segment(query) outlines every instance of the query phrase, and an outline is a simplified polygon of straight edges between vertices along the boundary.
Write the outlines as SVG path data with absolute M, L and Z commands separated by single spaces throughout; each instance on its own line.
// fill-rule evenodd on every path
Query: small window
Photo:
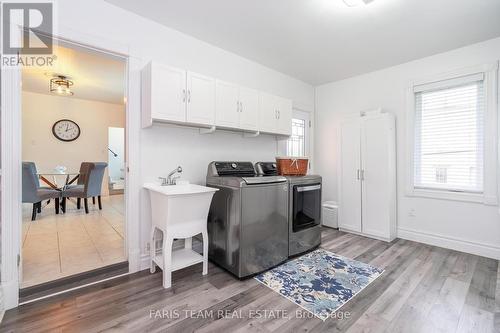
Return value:
M 306 155 L 306 119 L 292 118 L 292 134 L 289 138 L 287 142 L 287 155 L 290 156 L 300 157 Z
M 483 193 L 484 186 L 483 181 L 484 159 L 485 105 L 484 76 L 479 74 L 415 87 L 415 135 L 414 158 L 414 188 L 456 192 Z

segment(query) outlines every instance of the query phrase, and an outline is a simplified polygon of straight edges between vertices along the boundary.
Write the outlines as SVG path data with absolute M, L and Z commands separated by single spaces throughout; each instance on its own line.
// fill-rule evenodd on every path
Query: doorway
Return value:
M 124 194 L 125 180 L 125 129 L 116 127 L 108 127 L 108 145 L 109 177 L 109 194 L 112 195 Z
M 77 280 L 85 280 L 106 273 L 110 268 L 128 267 L 127 260 L 125 224 L 125 138 L 126 116 L 125 95 L 127 62 L 125 58 L 75 44 L 59 42 L 54 52 L 57 56 L 56 65 L 50 68 L 23 68 L 22 73 L 22 195 L 23 199 L 22 210 L 21 259 L 19 282 L 21 295 L 25 297 L 32 291 L 37 293 L 70 283 L 73 288 Z M 114 153 L 110 153 L 110 128 L 115 128 L 113 137 Z

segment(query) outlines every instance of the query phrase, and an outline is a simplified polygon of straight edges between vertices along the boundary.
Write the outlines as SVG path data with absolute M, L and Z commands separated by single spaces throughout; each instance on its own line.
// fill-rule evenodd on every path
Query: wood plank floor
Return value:
M 385 269 L 384 274 L 343 306 L 340 311 L 344 317 L 330 318 L 323 322 L 315 317 L 303 318 L 307 313 L 291 302 L 252 279 L 240 281 L 214 265 L 209 265 L 209 274 L 201 278 L 201 264 L 174 273 L 172 289 L 162 289 L 161 273 L 151 275 L 145 271 L 20 307 L 7 312 L 0 327 L 1 332 L 222 332 L 469 332 L 500 332 L 500 270 L 499 261 L 404 240 L 387 243 L 329 229 L 324 229 L 322 247 L 339 254 Z

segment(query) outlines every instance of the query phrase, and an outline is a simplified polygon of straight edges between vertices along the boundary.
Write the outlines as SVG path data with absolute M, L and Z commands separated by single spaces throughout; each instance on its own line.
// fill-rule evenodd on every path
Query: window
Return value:
M 305 120 L 303 119 L 292 118 L 292 134 L 288 140 L 287 145 L 287 155 L 290 156 L 300 157 L 305 155 Z
M 287 156 L 298 157 L 308 156 L 308 146 L 309 124 L 309 113 L 296 110 L 294 110 L 292 120 L 292 133 L 286 142 L 286 148 Z
M 484 190 L 484 153 L 485 131 L 485 103 L 484 73 L 421 85 L 414 87 L 415 107 L 414 174 L 414 189 L 419 189 L 450 192 L 460 192 L 482 194 Z

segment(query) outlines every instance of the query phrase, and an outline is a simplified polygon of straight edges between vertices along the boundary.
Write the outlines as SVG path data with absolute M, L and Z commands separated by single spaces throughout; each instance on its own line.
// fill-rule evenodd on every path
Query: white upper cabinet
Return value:
M 241 129 L 251 131 L 258 131 L 258 91 L 222 81 L 217 80 L 216 85 L 216 126 Z
M 259 117 L 260 115 L 259 124 L 260 130 L 264 132 L 273 133 L 284 135 L 291 135 L 292 105 L 292 101 L 265 93 L 260 93 L 259 104 Z
M 277 97 L 277 133 L 284 135 L 291 135 L 292 124 L 292 103 L 290 100 L 279 97 Z
M 240 117 L 239 128 L 246 130 L 257 131 L 259 128 L 259 95 L 258 91 L 250 88 L 240 87 L 239 89 Z
M 142 127 L 152 126 L 155 121 L 208 127 L 212 126 L 245 131 L 260 132 L 282 135 L 291 135 L 292 102 L 287 99 L 219 80 L 203 75 L 151 62 L 142 70 Z
M 187 105 L 186 120 L 188 123 L 204 125 L 215 125 L 215 79 L 199 74 L 191 72 L 187 72 Z
M 261 132 L 275 133 L 277 130 L 277 112 L 276 97 L 270 94 L 261 92 L 259 95 L 259 128 Z
M 216 126 L 231 127 L 238 128 L 239 124 L 240 112 L 239 89 L 236 85 L 229 83 L 223 81 L 217 80 L 216 85 Z
M 161 65 L 154 63 L 149 63 L 142 72 L 143 114 L 143 126 L 150 126 L 153 120 L 161 121 L 182 122 L 186 122 L 186 106 L 185 102 L 186 86 L 186 72 L 182 70 Z

